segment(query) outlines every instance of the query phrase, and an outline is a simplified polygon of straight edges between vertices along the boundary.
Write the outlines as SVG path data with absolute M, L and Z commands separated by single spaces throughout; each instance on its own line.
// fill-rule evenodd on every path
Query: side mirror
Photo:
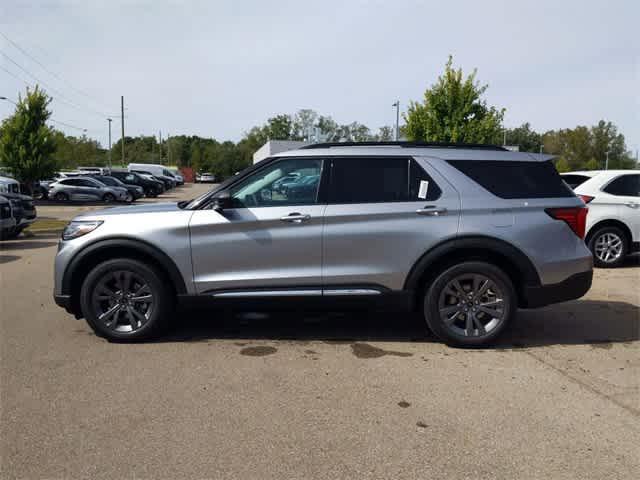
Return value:
M 213 210 L 220 211 L 231 208 L 233 203 L 233 199 L 228 191 L 223 191 L 218 194 L 214 199 L 212 207 Z

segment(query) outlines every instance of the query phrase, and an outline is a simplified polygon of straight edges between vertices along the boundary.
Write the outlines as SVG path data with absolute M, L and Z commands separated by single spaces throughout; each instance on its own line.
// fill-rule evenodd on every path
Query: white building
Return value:
M 270 140 L 260 148 L 253 154 L 253 163 L 255 164 L 262 160 L 275 154 L 291 150 L 294 150 L 308 144 L 310 142 L 285 140 Z

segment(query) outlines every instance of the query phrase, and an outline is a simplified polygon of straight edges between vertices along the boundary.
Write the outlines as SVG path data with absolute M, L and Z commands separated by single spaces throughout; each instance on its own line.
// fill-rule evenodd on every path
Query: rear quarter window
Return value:
M 573 189 L 577 188 L 577 187 L 591 178 L 591 177 L 585 175 L 571 174 L 560 175 L 563 180 Z
M 449 160 L 450 164 L 494 195 L 504 199 L 572 197 L 574 194 L 570 187 L 563 181 L 551 161 L 540 162 L 516 161 Z

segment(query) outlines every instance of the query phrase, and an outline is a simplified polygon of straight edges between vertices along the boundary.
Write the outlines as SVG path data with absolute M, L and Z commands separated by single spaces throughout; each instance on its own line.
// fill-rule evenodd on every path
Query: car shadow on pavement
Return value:
M 159 341 L 178 342 L 208 341 L 212 339 L 279 340 L 309 341 L 316 340 L 342 342 L 365 341 L 379 341 L 418 342 L 433 341 L 420 319 L 413 315 L 392 313 L 351 311 L 343 312 L 287 311 L 253 312 L 206 310 L 190 310 L 178 312 L 170 332 Z
M 555 345 L 568 345 L 585 344 L 589 345 L 623 343 L 640 340 L 640 307 L 626 302 L 617 301 L 577 300 L 534 310 L 520 310 L 514 323 L 498 343 L 505 346 L 528 347 Z
M 348 342 L 363 341 L 426 342 L 439 342 L 427 330 L 422 319 L 417 315 L 395 313 L 359 312 L 338 312 L 334 313 L 305 311 L 291 312 L 227 312 L 212 310 L 186 310 L 177 312 L 171 331 L 159 340 L 165 342 L 195 342 L 216 339 L 320 341 Z M 535 310 L 521 310 L 511 326 L 492 348 L 504 349 L 562 345 L 597 345 L 632 342 L 640 339 L 640 307 L 625 302 L 609 301 L 579 300 Z
M 15 240 L 5 241 L 0 244 L 0 252 L 14 250 L 27 250 L 32 249 L 45 248 L 53 246 L 57 244 L 57 241 L 48 241 L 34 240 L 30 238 L 23 237 L 19 237 Z
M 21 258 L 20 256 L 10 255 L 1 255 L 0 253 L 0 265 L 3 264 L 12 262 L 20 259 Z M 1 247 L 0 249 L 1 251 Z

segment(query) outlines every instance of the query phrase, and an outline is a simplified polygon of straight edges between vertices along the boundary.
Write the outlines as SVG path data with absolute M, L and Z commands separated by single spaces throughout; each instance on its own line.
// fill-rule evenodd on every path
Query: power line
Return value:
M 64 99 L 66 103 L 74 108 L 82 110 L 83 108 L 75 104 L 70 101 L 58 90 L 47 84 L 31 73 L 10 57 L 4 52 L 0 51 L 0 55 L 1 55 L 7 59 L 30 77 L 34 79 L 38 83 L 43 85 L 51 90 L 51 91 L 56 92 L 58 100 Z M 108 115 L 96 111 L 88 107 L 84 107 L 84 109 L 92 113 L 101 117 L 108 117 Z
M 83 91 L 75 87 L 66 79 L 45 67 L 45 65 L 10 38 L 7 35 L 0 31 L 0 35 L 24 55 L 34 62 L 50 75 L 54 77 L 60 81 L 64 83 L 71 89 L 91 100 L 97 104 L 101 105 L 101 102 L 97 100 Z
M 76 129 L 84 132 L 91 131 L 85 128 L 79 127 L 60 121 L 50 118 L 46 120 L 48 121 L 59 124 L 65 126 L 69 128 Z M 0 97 L 0 99 L 3 99 L 8 101 L 14 105 L 17 106 L 18 104 L 12 100 L 7 97 Z
M 55 100 L 73 108 L 81 111 L 85 109 L 74 104 L 65 99 L 61 98 L 58 96 L 55 97 L 51 96 L 52 100 Z M 21 81 L 27 85 L 33 87 L 32 83 L 27 81 L 0 65 L 0 68 L 11 76 Z M 16 63 L 16 65 L 24 71 L 29 75 L 36 80 L 37 83 L 43 83 L 36 77 L 32 75 Z M 109 116 L 94 111 L 88 110 L 96 115 L 102 118 L 106 118 Z M 4 53 L 0 51 L 0 54 L 8 58 Z

